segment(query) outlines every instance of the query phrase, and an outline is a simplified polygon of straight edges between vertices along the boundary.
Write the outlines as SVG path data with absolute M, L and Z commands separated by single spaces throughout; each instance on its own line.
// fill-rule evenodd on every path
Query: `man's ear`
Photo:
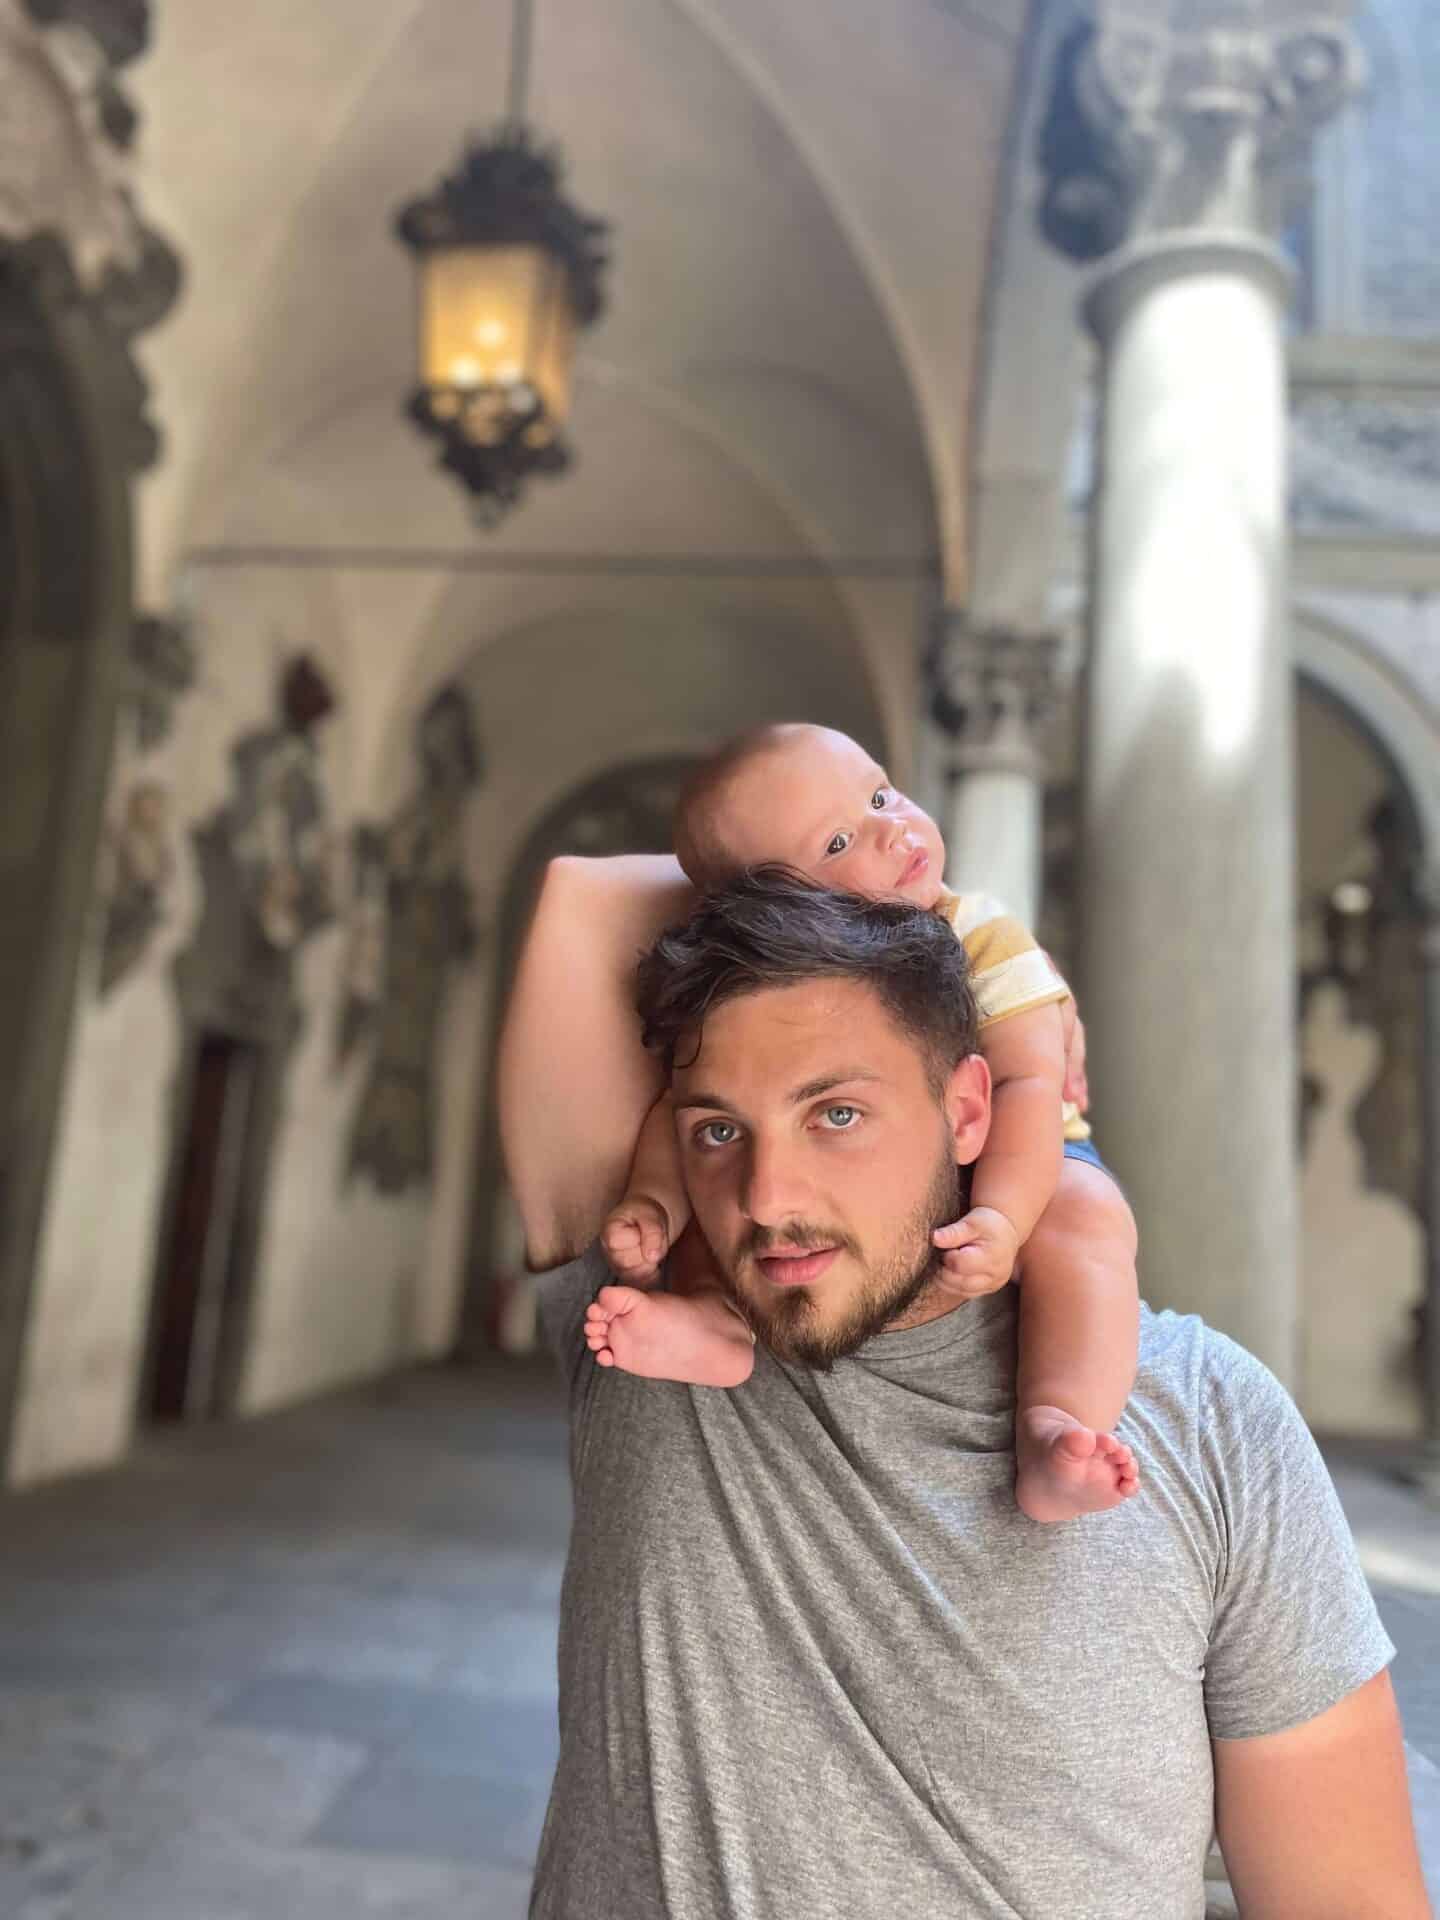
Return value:
M 991 1123 L 991 1077 L 988 1065 L 981 1054 L 975 1053 L 961 1059 L 949 1077 L 943 1097 L 943 1106 L 951 1136 L 956 1165 L 971 1165 L 982 1153 Z

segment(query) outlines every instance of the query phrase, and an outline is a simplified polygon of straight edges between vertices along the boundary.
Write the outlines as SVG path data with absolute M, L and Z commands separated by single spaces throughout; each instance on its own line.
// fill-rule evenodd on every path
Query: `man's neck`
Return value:
M 886 1333 L 904 1331 L 926 1324 L 944 1316 L 967 1304 L 965 1300 L 947 1294 L 936 1280 L 932 1280 L 910 1307 L 887 1323 L 884 1329 Z

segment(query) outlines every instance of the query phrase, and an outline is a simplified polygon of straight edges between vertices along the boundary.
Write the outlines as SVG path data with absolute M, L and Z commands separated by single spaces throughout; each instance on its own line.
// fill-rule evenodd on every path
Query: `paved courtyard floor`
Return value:
M 0 1499 L 0 1920 L 520 1920 L 555 1750 L 553 1646 L 568 1510 L 562 1417 L 546 1366 L 500 1364 L 478 1371 L 427 1371 L 261 1421 L 152 1439 L 120 1470 Z M 1395 1672 L 1411 1748 L 1412 1779 L 1431 1870 L 1440 1899 L 1440 1514 L 1346 1455 L 1335 1470 L 1399 1655 Z

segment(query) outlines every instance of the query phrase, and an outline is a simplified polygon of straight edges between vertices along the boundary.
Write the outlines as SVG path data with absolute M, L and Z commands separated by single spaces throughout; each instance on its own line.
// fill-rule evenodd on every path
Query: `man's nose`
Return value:
M 745 1168 L 741 1204 L 746 1216 L 760 1226 L 775 1227 L 803 1211 L 804 1184 L 794 1153 L 781 1143 L 752 1139 Z

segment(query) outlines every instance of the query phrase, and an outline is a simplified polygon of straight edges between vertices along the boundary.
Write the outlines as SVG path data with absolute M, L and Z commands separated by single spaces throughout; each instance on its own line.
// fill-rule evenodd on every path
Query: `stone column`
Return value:
M 1057 639 L 1052 635 L 972 627 L 960 611 L 946 609 L 928 666 L 930 712 L 943 734 L 944 798 L 940 823 L 947 842 L 949 876 L 954 884 L 995 893 L 1020 919 L 1033 926 L 1039 912 L 1044 768 L 1036 734 L 1054 706 Z
M 1290 272 L 1274 240 L 1308 133 L 1345 95 L 1353 62 L 1338 0 L 1102 0 L 1061 61 L 1046 147 L 1053 174 L 1043 216 L 1051 236 L 1074 253 L 1104 254 L 1085 308 L 1100 351 L 1102 410 L 1092 531 L 1091 624 L 1083 785 L 1080 1000 L 1088 1022 L 1097 1138 L 1127 1187 L 1140 1223 L 1142 1286 L 1152 1303 L 1199 1310 L 1291 1380 L 1296 1348 L 1298 1221 L 1295 1144 L 1292 673 L 1287 640 L 1284 316 Z

